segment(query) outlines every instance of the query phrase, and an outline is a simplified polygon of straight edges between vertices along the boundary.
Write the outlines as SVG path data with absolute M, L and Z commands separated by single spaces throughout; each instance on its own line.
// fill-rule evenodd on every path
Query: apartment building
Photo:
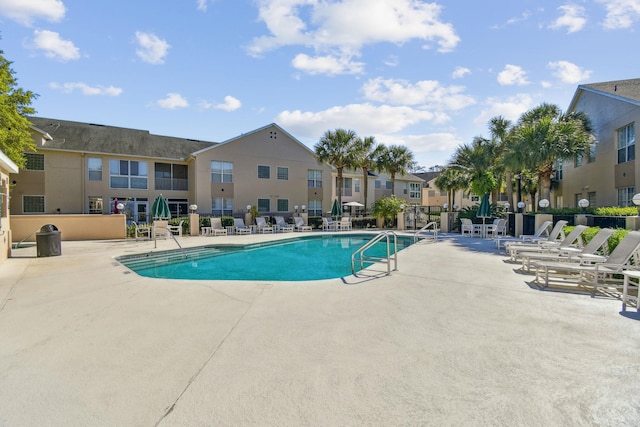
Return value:
M 160 193 L 167 199 L 173 216 L 186 215 L 194 204 L 201 215 L 240 216 L 246 212 L 247 206 L 254 206 L 264 215 L 289 215 L 304 208 L 310 216 L 320 216 L 329 211 L 336 196 L 336 170 L 329 165 L 319 163 L 314 152 L 275 123 L 219 143 L 155 135 L 148 131 L 38 117 L 31 117 L 33 138 L 37 148 L 36 153 L 26 153 L 27 166 L 17 174 L 11 173 L 13 215 L 46 214 L 106 214 L 119 212 L 117 206 L 122 203 L 128 218 L 138 222 L 148 222 L 151 204 Z M 396 177 L 395 194 L 411 203 L 419 203 L 422 180 L 412 175 Z M 354 201 L 364 204 L 364 197 L 361 173 L 346 171 L 343 183 L 343 203 Z M 370 174 L 368 203 L 392 193 L 389 177 L 383 174 Z
M 10 176 L 12 174 L 18 173 L 18 166 L 13 162 L 0 150 L 0 262 L 6 260 L 10 251 L 10 246 L 12 241 L 11 234 L 9 207 L 9 198 Z
M 587 114 L 591 121 L 595 138 L 589 151 L 571 161 L 565 162 L 558 168 L 557 175 L 558 187 L 554 192 L 556 207 L 577 207 L 579 199 L 587 199 L 592 207 L 613 206 L 632 206 L 631 198 L 640 190 L 640 172 L 635 150 L 637 124 L 640 120 L 640 79 L 631 79 L 581 85 L 577 88 L 567 112 L 581 111 Z

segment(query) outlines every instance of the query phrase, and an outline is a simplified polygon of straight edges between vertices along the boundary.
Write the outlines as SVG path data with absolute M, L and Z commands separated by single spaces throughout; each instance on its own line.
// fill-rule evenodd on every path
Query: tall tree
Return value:
M 435 185 L 441 190 L 447 191 L 448 201 L 448 212 L 452 211 L 455 200 L 455 195 L 457 190 L 463 190 L 469 187 L 469 183 L 459 169 L 448 167 L 441 171 L 435 180 Z
M 0 50 L 0 151 L 4 152 L 17 166 L 24 167 L 26 162 L 24 155 L 25 152 L 36 150 L 31 134 L 30 123 L 25 116 L 35 114 L 35 110 L 29 105 L 38 95 L 17 87 L 17 80 L 11 67 L 11 62 L 4 57 L 4 52 Z
M 591 126 L 588 117 L 582 113 L 565 113 L 556 105 L 544 103 L 524 113 L 521 117 L 514 132 L 514 150 L 520 151 L 525 168 L 535 172 L 538 176 L 541 187 L 541 197 L 550 200 L 551 178 L 554 173 L 557 162 L 572 159 L 588 150 L 592 141 Z
M 392 196 L 395 195 L 395 179 L 397 175 L 406 175 L 411 168 L 415 165 L 414 155 L 407 147 L 398 145 L 392 145 L 381 150 L 381 151 L 378 157 L 377 166 L 378 170 L 386 172 L 390 175 L 392 187 Z
M 342 192 L 343 170 L 352 168 L 354 163 L 353 152 L 353 148 L 358 138 L 355 132 L 351 130 L 339 129 L 332 131 L 326 131 L 321 138 L 315 145 L 314 150 L 319 163 L 327 163 L 336 168 L 337 174 L 337 193 L 339 205 L 342 206 Z
M 503 154 L 507 151 L 511 142 L 511 138 L 510 138 L 512 126 L 511 121 L 501 116 L 495 116 L 489 122 L 489 131 L 492 139 L 496 145 L 496 157 L 495 157 L 497 169 L 504 173 L 505 190 L 507 197 L 507 201 L 511 206 L 515 207 L 513 197 L 513 182 L 512 177 L 513 171 L 512 167 L 513 165 L 509 163 Z
M 368 173 L 376 169 L 377 159 L 384 147 L 383 145 L 377 143 L 374 137 L 359 138 L 355 141 L 353 153 L 353 166 L 360 169 L 362 171 L 362 175 L 364 196 L 364 214 L 366 214 L 368 207 Z
M 455 151 L 450 163 L 450 167 L 458 170 L 465 175 L 466 181 L 470 184 L 470 188 L 473 193 L 479 196 L 492 192 L 497 186 L 497 182 L 494 173 L 494 167 L 496 155 L 496 147 L 493 141 L 480 137 L 475 137 L 472 143 L 460 146 Z

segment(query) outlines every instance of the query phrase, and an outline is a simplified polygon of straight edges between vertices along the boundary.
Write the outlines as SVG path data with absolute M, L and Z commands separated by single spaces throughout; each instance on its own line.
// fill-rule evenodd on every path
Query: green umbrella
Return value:
M 337 199 L 335 199 L 333 204 L 331 212 L 331 216 L 336 216 L 334 217 L 340 216 L 342 215 L 342 211 Z
M 168 203 L 161 193 L 154 201 L 152 207 L 151 214 L 154 219 L 167 219 L 171 218 L 171 215 Z
M 489 218 L 492 216 L 491 213 L 491 207 L 489 201 L 489 195 L 485 194 L 482 198 L 478 209 L 476 215 L 479 218 Z

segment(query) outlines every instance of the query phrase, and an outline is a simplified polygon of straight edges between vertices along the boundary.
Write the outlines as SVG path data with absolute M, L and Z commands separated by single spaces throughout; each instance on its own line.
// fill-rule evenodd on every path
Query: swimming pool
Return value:
M 249 280 L 294 281 L 321 280 L 351 275 L 351 256 L 354 251 L 373 238 L 376 234 L 324 234 L 319 236 L 307 236 L 270 242 L 244 245 L 209 245 L 182 251 L 163 252 L 119 257 L 118 261 L 140 275 L 146 277 L 172 279 L 211 280 Z M 369 255 L 386 255 L 386 244 L 383 240 L 365 252 Z M 407 247 L 414 242 L 411 236 L 397 236 L 398 251 Z M 364 263 L 365 268 L 372 263 Z M 392 246 L 392 253 L 396 250 Z

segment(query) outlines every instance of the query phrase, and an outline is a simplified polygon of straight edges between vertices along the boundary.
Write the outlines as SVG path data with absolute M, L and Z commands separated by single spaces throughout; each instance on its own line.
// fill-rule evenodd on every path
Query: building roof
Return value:
M 427 187 L 429 182 L 442 173 L 439 171 L 437 172 L 428 172 L 414 173 L 413 175 L 423 180 L 424 180 L 424 182 L 423 186 Z
M 40 131 L 50 135 L 52 139 L 45 142 L 42 148 L 47 149 L 64 150 L 80 152 L 123 155 L 181 160 L 185 160 L 193 153 L 216 144 L 216 143 L 173 137 L 154 135 L 147 131 L 103 125 L 37 117 L 29 117 L 29 121 Z
M 640 78 L 635 79 L 629 79 L 579 85 L 570 104 L 569 111 L 572 111 L 582 92 L 587 91 L 592 92 L 634 104 L 640 105 Z

